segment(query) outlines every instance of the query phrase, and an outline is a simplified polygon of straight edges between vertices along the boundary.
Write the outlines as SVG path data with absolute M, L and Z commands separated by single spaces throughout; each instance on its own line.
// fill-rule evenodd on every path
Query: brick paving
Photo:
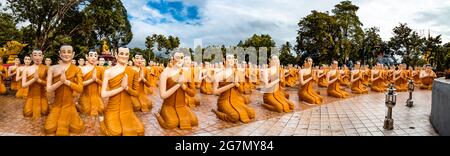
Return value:
M 154 104 L 152 111 L 147 113 L 137 112 L 137 116 L 144 123 L 146 136 L 182 136 L 186 135 L 203 136 L 282 136 L 433 136 L 438 135 L 433 129 L 429 121 L 429 116 L 431 108 L 431 91 L 417 90 L 413 93 L 414 107 L 410 108 L 405 106 L 405 102 L 408 96 L 407 92 L 398 93 L 397 100 L 397 105 L 393 108 L 394 130 L 389 131 L 383 130 L 383 123 L 386 111 L 386 107 L 384 103 L 384 93 L 371 92 L 365 95 L 357 95 L 353 94 L 350 98 L 344 99 L 340 99 L 326 96 L 326 89 L 322 88 L 319 89 L 321 95 L 325 96 L 325 103 L 321 105 L 312 105 L 303 103 L 299 104 L 296 88 L 288 88 L 287 91 L 290 95 L 290 99 L 295 103 L 295 108 L 293 112 L 289 113 L 279 113 L 268 111 L 261 106 L 262 100 L 262 95 L 258 90 L 254 90 L 250 96 L 251 100 L 250 106 L 256 109 L 256 119 L 248 124 L 238 123 L 230 123 L 219 120 L 211 110 L 216 108 L 217 96 L 199 94 L 201 101 L 201 105 L 192 109 L 198 117 L 199 122 L 199 126 L 191 130 L 182 130 L 178 129 L 170 130 L 166 130 L 160 127 L 153 113 L 158 111 L 161 105 L 162 101 L 159 97 L 157 89 L 154 89 L 155 94 L 151 98 Z M 43 125 L 45 121 L 45 117 L 35 121 L 29 118 L 23 118 L 22 111 L 24 99 L 16 99 L 10 92 L 10 95 L 0 95 L 0 135 L 5 136 L 46 136 L 43 129 Z M 82 118 L 86 126 L 86 130 L 81 134 L 70 134 L 74 136 L 96 136 L 100 135 L 98 118 L 87 117 L 82 115 Z

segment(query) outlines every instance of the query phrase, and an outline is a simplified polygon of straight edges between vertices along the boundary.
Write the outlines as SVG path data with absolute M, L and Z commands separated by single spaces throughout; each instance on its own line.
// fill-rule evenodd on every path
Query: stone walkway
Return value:
M 240 123 L 229 123 L 219 120 L 211 110 L 216 108 L 217 96 L 199 94 L 201 101 L 201 105 L 192 109 L 197 115 L 199 122 L 199 126 L 191 130 L 166 130 L 161 128 L 153 114 L 159 110 L 162 102 L 156 89 L 154 89 L 156 96 L 151 96 L 154 106 L 151 113 L 136 113 L 138 117 L 144 123 L 146 136 L 177 136 L 184 135 L 207 136 L 215 135 L 238 136 L 290 136 L 294 135 L 307 136 L 407 136 L 433 136 L 438 135 L 433 129 L 429 121 L 429 116 L 431 108 L 431 91 L 416 90 L 413 95 L 414 107 L 410 108 L 405 106 L 405 102 L 408 96 L 407 92 L 400 93 L 397 97 L 397 105 L 393 108 L 394 130 L 388 131 L 383 130 L 383 123 L 386 111 L 386 107 L 384 103 L 384 93 L 371 92 L 365 95 L 354 95 L 347 99 L 339 99 L 326 96 L 326 89 L 322 88 L 319 89 L 321 95 L 325 95 L 325 104 L 317 106 L 304 103 L 298 104 L 297 88 L 291 88 L 286 91 L 290 94 L 290 99 L 294 102 L 296 107 L 293 113 L 277 113 L 268 111 L 261 106 L 262 100 L 262 94 L 255 89 L 250 96 L 252 103 L 248 104 L 256 110 L 256 119 L 252 122 L 246 124 Z M 22 116 L 22 109 L 24 100 L 15 98 L 11 95 L 0 95 L 0 135 L 7 136 L 13 135 L 38 136 L 45 136 L 43 129 L 44 117 L 37 121 Z M 72 134 L 70 135 L 94 136 L 101 135 L 99 128 L 98 118 L 81 116 L 86 125 L 86 131 L 81 134 Z

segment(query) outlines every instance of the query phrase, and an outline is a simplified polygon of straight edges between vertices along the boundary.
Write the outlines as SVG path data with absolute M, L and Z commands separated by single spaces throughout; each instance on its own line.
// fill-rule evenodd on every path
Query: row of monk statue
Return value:
M 337 61 L 333 61 L 330 66 L 313 67 L 313 60 L 309 58 L 305 59 L 303 66 L 281 66 L 277 56 L 271 56 L 268 64 L 259 66 L 243 62 L 239 64 L 234 55 L 226 55 L 223 62 L 211 63 L 207 62 L 198 64 L 182 53 L 176 51 L 172 56 L 166 68 L 163 64 L 151 62 L 146 67 L 146 61 L 140 53 L 134 55 L 131 62 L 129 48 L 118 48 L 115 56 L 117 63 L 113 66 L 104 66 L 105 62 L 95 51 L 91 51 L 78 61 L 78 67 L 73 59 L 75 54 L 71 45 L 65 45 L 60 48 L 59 54 L 60 60 L 53 66 L 51 60 L 46 58 L 43 65 L 43 52 L 39 50 L 32 51 L 30 55 L 23 58 L 24 66 L 17 57 L 15 63 L 7 69 L 0 65 L 0 93 L 4 94 L 6 90 L 3 79 L 10 77 L 12 81 L 9 88 L 16 92 L 16 97 L 24 99 L 23 116 L 37 119 L 47 115 L 44 125 L 45 134 L 66 135 L 83 132 L 85 127 L 79 113 L 100 118 L 100 131 L 105 135 L 117 136 L 122 135 L 144 135 L 145 128 L 140 119 L 135 115 L 135 111 L 150 112 L 153 107 L 153 103 L 150 97 L 155 96 L 153 91 L 158 91 L 163 102 L 158 112 L 154 114 L 161 127 L 168 129 L 178 128 L 183 130 L 198 126 L 198 120 L 196 114 L 190 109 L 201 104 L 197 90 L 202 94 L 209 95 L 217 95 L 217 107 L 211 110 L 219 119 L 229 122 L 242 122 L 246 123 L 252 121 L 256 117 L 255 109 L 250 106 L 249 94 L 256 90 L 263 92 L 263 107 L 271 111 L 280 112 L 291 112 L 296 106 L 289 98 L 289 94 L 285 91 L 286 87 L 297 87 L 300 101 L 311 104 L 320 104 L 324 102 L 324 97 L 317 92 L 317 87 L 327 88 L 327 95 L 338 98 L 347 98 L 352 94 L 367 94 L 369 90 L 377 92 L 384 92 L 389 84 L 394 84 L 398 92 L 407 91 L 408 80 L 412 80 L 423 89 L 431 89 L 433 80 L 436 76 L 429 66 L 412 68 L 402 64 L 388 68 L 378 64 L 371 69 L 357 62 L 354 69 L 340 68 Z

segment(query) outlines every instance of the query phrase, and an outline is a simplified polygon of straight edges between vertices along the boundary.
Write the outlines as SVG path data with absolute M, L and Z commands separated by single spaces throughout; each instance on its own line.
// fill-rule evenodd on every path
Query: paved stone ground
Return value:
M 192 109 L 197 114 L 199 121 L 199 126 L 191 130 L 166 130 L 161 128 L 153 114 L 159 110 L 162 102 L 156 89 L 154 89 L 155 95 L 150 97 L 153 100 L 154 106 L 151 113 L 136 113 L 144 124 L 145 128 L 145 135 L 150 136 L 177 136 L 184 135 L 207 136 L 222 135 L 231 136 L 290 136 L 294 135 L 309 136 L 416 136 L 433 136 L 438 135 L 433 129 L 429 121 L 429 116 L 431 108 L 431 91 L 417 90 L 413 93 L 414 107 L 410 108 L 405 106 L 405 102 L 408 96 L 407 92 L 400 93 L 397 97 L 397 106 L 393 108 L 394 130 L 388 131 L 383 130 L 383 123 L 386 111 L 386 107 L 384 103 L 384 93 L 371 92 L 365 95 L 352 95 L 352 97 L 345 99 L 340 99 L 326 96 L 326 89 L 322 88 L 319 89 L 321 95 L 325 96 L 325 103 L 321 105 L 312 105 L 304 103 L 298 104 L 297 88 L 290 88 L 286 90 L 290 95 L 290 99 L 294 102 L 296 107 L 294 111 L 290 113 L 277 113 L 266 110 L 261 106 L 262 100 L 262 94 L 255 89 L 250 96 L 252 102 L 248 105 L 256 109 L 256 119 L 252 122 L 246 124 L 240 123 L 230 123 L 219 120 L 210 110 L 216 108 L 217 96 L 199 94 L 201 101 L 201 105 Z M 13 97 L 13 92 L 8 95 L 0 95 L 0 135 L 7 136 L 13 135 L 38 136 L 45 136 L 43 128 L 45 117 L 35 121 L 29 118 L 23 118 L 22 111 L 24 100 Z M 99 128 L 98 118 L 81 116 L 86 126 L 86 130 L 81 134 L 70 134 L 77 136 L 94 136 L 101 135 Z

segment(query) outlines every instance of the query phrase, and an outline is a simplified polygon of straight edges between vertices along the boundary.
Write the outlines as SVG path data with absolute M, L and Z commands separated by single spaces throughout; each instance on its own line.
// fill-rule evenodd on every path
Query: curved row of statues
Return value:
M 78 60 L 78 67 L 73 60 L 75 53 L 71 45 L 63 45 L 59 52 L 60 60 L 56 65 L 52 65 L 51 60 L 46 58 L 43 65 L 43 52 L 39 50 L 32 51 L 31 55 L 23 58 L 24 65 L 20 65 L 20 60 L 16 59 L 15 64 L 7 69 L 0 65 L 0 93 L 4 94 L 6 89 L 2 78 L 11 77 L 11 90 L 16 90 L 16 98 L 24 98 L 23 116 L 35 119 L 47 116 L 44 125 L 45 133 L 61 136 L 83 132 L 85 128 L 83 121 L 80 117 L 80 113 L 100 119 L 100 130 L 104 135 L 115 136 L 144 135 L 144 126 L 140 119 L 136 117 L 135 111 L 150 112 L 153 107 L 150 97 L 154 96 L 153 89 L 158 88 L 160 97 L 164 102 L 154 115 L 162 128 L 169 129 L 191 129 L 199 124 L 196 114 L 190 109 L 199 105 L 200 101 L 198 94 L 217 95 L 217 108 L 211 110 L 219 119 L 229 122 L 241 122 L 246 123 L 252 121 L 256 115 L 255 110 L 250 104 L 249 95 L 258 88 L 263 94 L 263 108 L 280 113 L 294 111 L 295 104 L 289 99 L 289 94 L 285 91 L 286 87 L 293 87 L 298 88 L 298 95 L 301 102 L 312 104 L 320 104 L 324 102 L 324 98 L 313 88 L 320 87 L 327 88 L 327 95 L 338 98 L 346 98 L 350 96 L 350 92 L 357 94 L 367 94 L 369 90 L 377 92 L 384 92 L 389 84 L 394 84 L 398 92 L 407 91 L 408 80 L 412 80 L 423 89 L 431 89 L 432 83 L 436 75 L 429 66 L 423 68 L 407 69 L 405 64 L 387 69 L 379 63 L 371 69 L 357 62 L 353 70 L 344 67 L 340 69 L 336 60 L 330 66 L 314 67 L 312 58 L 307 58 L 302 67 L 290 65 L 286 67 L 281 66 L 277 56 L 271 56 L 268 64 L 260 66 L 238 62 L 234 55 L 226 55 L 223 62 L 198 64 L 182 53 L 177 52 L 172 56 L 167 67 L 153 62 L 146 66 L 146 61 L 141 54 L 135 54 L 130 61 L 130 53 L 128 48 L 119 48 L 115 55 L 117 62 L 115 66 L 103 66 L 104 60 L 98 57 L 97 52 L 90 52 L 82 59 Z

